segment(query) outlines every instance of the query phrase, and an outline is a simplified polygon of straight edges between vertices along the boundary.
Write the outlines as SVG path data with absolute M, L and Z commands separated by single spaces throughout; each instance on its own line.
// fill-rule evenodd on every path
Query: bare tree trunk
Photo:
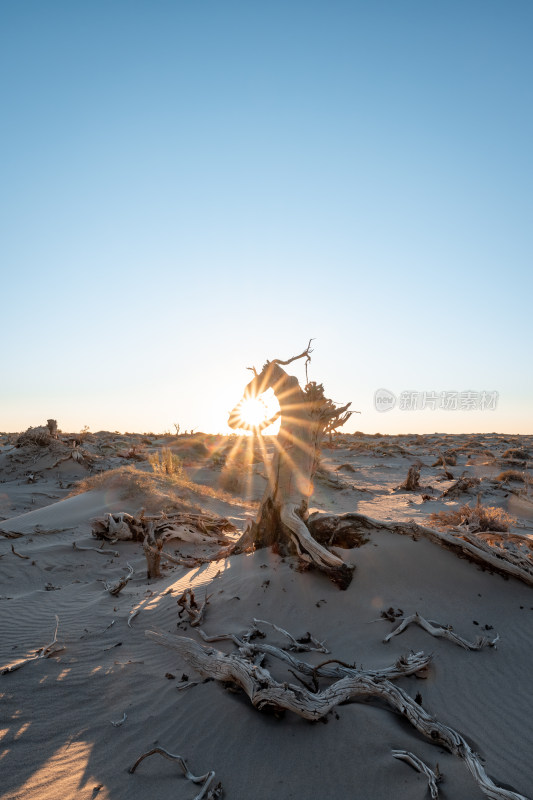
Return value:
M 288 375 L 280 366 L 296 359 L 291 359 L 287 362 L 268 361 L 260 374 L 254 370 L 255 377 L 246 387 L 243 399 L 256 397 L 272 387 L 280 405 L 280 429 L 275 443 L 277 449 L 272 462 L 268 461 L 264 441 L 260 439 L 268 480 L 268 484 L 257 515 L 245 534 L 244 542 L 257 548 L 274 546 L 281 552 L 295 552 L 303 562 L 317 566 L 344 590 L 351 581 L 354 567 L 347 564 L 315 540 L 311 535 L 306 524 L 309 500 L 313 492 L 313 479 L 318 465 L 323 436 L 343 424 L 349 418 L 348 405 L 338 408 L 324 396 L 323 387 L 310 382 L 303 391 L 296 378 Z M 247 427 L 239 417 L 240 402 L 230 414 L 229 425 L 235 428 Z M 309 357 L 309 348 L 297 358 Z
M 52 419 L 48 419 L 46 427 L 48 428 L 51 437 L 56 438 L 58 438 L 58 425 L 56 420 Z
M 415 463 L 409 467 L 408 473 L 405 481 L 397 488 L 403 489 L 407 491 L 415 491 L 420 487 L 419 483 L 420 473 L 420 463 Z

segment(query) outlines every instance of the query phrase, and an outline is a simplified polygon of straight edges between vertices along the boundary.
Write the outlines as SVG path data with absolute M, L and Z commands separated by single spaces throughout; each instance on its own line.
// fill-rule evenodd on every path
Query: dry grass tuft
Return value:
M 189 484 L 185 479 L 163 473 L 153 473 L 142 471 L 132 464 L 100 473 L 84 479 L 79 482 L 70 496 L 93 490 L 108 489 L 117 490 L 123 499 L 135 499 L 143 507 L 150 511 L 174 509 L 181 510 L 192 510 L 187 491 Z
M 134 465 L 128 465 L 94 475 L 80 481 L 70 496 L 93 490 L 106 489 L 116 489 L 122 498 L 127 499 L 133 498 L 148 511 L 182 510 L 199 512 L 203 509 L 200 504 L 205 497 L 235 505 L 235 498 L 225 491 L 198 484 L 184 477 L 162 473 L 152 473 L 141 470 Z M 240 500 L 238 505 L 253 509 L 257 503 Z
M 524 449 L 511 448 L 502 453 L 502 458 L 506 459 L 510 459 L 523 460 L 523 461 L 528 460 L 530 456 L 528 451 Z
M 533 480 L 527 473 L 516 470 L 505 470 L 498 475 L 496 479 L 499 482 L 508 482 L 513 481 L 531 485 L 533 484 Z
M 474 507 L 466 504 L 457 509 L 432 513 L 429 518 L 432 523 L 438 527 L 445 528 L 461 526 L 468 526 L 469 531 L 507 531 L 517 521 L 501 508 L 481 505 L 479 501 Z
M 179 456 L 173 453 L 171 449 L 167 447 L 163 447 L 160 451 L 148 456 L 148 460 L 154 472 L 158 474 L 162 474 L 177 477 L 183 477 L 183 465 Z

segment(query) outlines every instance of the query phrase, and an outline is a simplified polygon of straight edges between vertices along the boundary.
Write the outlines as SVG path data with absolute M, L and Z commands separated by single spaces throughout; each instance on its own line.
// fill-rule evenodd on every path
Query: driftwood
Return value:
M 14 555 L 22 559 L 29 560 L 30 557 L 26 555 L 21 554 L 16 551 L 13 544 L 11 546 L 11 550 Z
M 343 425 L 351 414 L 348 404 L 339 408 L 324 395 L 323 386 L 311 381 L 302 391 L 297 378 L 288 375 L 282 367 L 302 357 L 309 363 L 311 350 L 310 343 L 304 352 L 286 361 L 279 360 L 267 361 L 260 374 L 253 367 L 254 379 L 245 387 L 243 398 L 230 414 L 228 423 L 233 429 L 247 428 L 260 435 L 260 429 L 247 425 L 240 415 L 241 403 L 250 398 L 257 398 L 269 388 L 273 390 L 280 405 L 280 428 L 276 441 L 276 452 L 271 464 L 262 445 L 268 483 L 257 515 L 243 536 L 240 544 L 240 548 L 273 546 L 282 551 L 296 553 L 303 562 L 314 565 L 327 574 L 341 588 L 345 589 L 351 581 L 354 567 L 346 563 L 313 538 L 306 524 L 309 501 L 313 491 L 313 479 L 317 470 L 323 437 Z
M 417 771 L 425 775 L 428 780 L 428 784 L 432 800 L 438 799 L 438 789 L 437 784 L 443 780 L 443 777 L 439 770 L 438 765 L 435 772 L 428 767 L 425 763 L 414 754 L 405 750 L 393 750 L 392 754 L 394 758 L 401 760 L 413 767 Z
M 433 624 L 415 612 L 415 613 L 403 619 L 399 626 L 396 628 L 385 637 L 384 642 L 388 642 L 395 636 L 400 634 L 407 629 L 408 626 L 413 623 L 418 625 L 428 632 L 431 636 L 445 638 L 467 650 L 479 650 L 487 646 L 494 648 L 499 640 L 499 634 L 493 639 L 483 636 L 477 636 L 474 642 L 469 642 L 464 638 L 453 632 L 451 626 L 444 627 L 437 624 Z
M 181 656 L 203 676 L 226 682 L 232 682 L 240 685 L 258 710 L 266 708 L 290 710 L 306 719 L 313 720 L 322 718 L 340 703 L 363 697 L 373 696 L 383 699 L 397 711 L 408 719 L 417 730 L 435 743 L 445 747 L 464 761 L 481 789 L 491 797 L 512 800 L 522 800 L 522 796 L 496 786 L 486 774 L 479 758 L 461 735 L 431 717 L 404 691 L 387 680 L 375 680 L 361 672 L 356 677 L 346 676 L 322 692 L 313 693 L 301 687 L 274 681 L 269 672 L 246 661 L 238 656 L 224 654 L 211 648 L 205 648 L 188 639 L 177 637 L 173 641 L 167 636 L 147 631 L 147 635 L 178 650 Z
M 331 652 L 325 647 L 324 642 L 320 642 L 308 632 L 304 636 L 299 639 L 297 639 L 284 629 L 268 621 L 254 618 L 253 622 L 255 627 L 259 624 L 265 624 L 270 626 L 275 630 L 282 634 L 289 639 L 290 642 L 289 649 L 296 652 L 306 652 L 313 651 L 325 653 Z
M 459 479 L 441 494 L 441 498 L 448 497 L 446 498 L 452 499 L 457 498 L 464 493 L 468 493 L 474 486 L 479 486 L 481 482 L 479 478 L 469 476 L 464 473 Z
M 127 561 L 127 566 L 129 571 L 127 576 L 120 579 L 117 583 L 113 585 L 105 583 L 105 589 L 113 596 L 118 596 L 127 584 L 132 578 L 134 574 L 134 570 L 132 566 Z
M 504 575 L 511 575 L 521 580 L 529 585 L 533 585 L 533 561 L 506 548 L 492 546 L 479 536 L 466 530 L 442 531 L 423 526 L 411 520 L 406 522 L 396 522 L 374 519 L 358 512 L 349 512 L 339 515 L 332 515 L 315 512 L 307 519 L 307 524 L 313 536 L 315 524 L 318 528 L 327 525 L 330 530 L 341 526 L 345 536 L 351 528 L 356 533 L 366 532 L 374 530 L 384 530 L 417 538 L 422 537 L 464 556 L 487 568 Z M 498 532 L 490 532 L 491 537 L 498 537 Z
M 269 655 L 287 664 L 299 672 L 312 678 L 340 678 L 348 676 L 356 677 L 362 670 L 353 665 L 345 664 L 335 659 L 329 659 L 315 666 L 300 660 L 286 651 L 264 642 L 259 642 L 254 638 L 260 633 L 254 623 L 248 630 L 239 636 L 235 634 L 221 634 L 208 636 L 199 628 L 199 633 L 204 641 L 210 643 L 223 640 L 229 640 L 238 646 L 242 655 L 253 658 L 260 654 L 264 656 Z M 377 670 L 363 670 L 366 675 L 377 679 L 386 678 L 392 680 L 401 677 L 415 675 L 420 678 L 425 677 L 432 659 L 432 655 L 427 655 L 422 652 L 401 656 L 393 665 Z
M 383 700 L 392 708 L 408 720 L 418 731 L 432 742 L 445 748 L 464 762 L 481 790 L 493 800 L 528 800 L 524 796 L 496 785 L 486 773 L 479 756 L 475 753 L 462 735 L 434 718 L 423 709 L 409 694 L 386 679 L 377 679 L 362 671 L 342 678 L 323 691 L 312 692 L 303 687 L 275 681 L 268 671 L 235 654 L 226 655 L 212 647 L 205 647 L 186 637 L 173 637 L 168 634 L 146 631 L 148 637 L 177 651 L 188 664 L 204 677 L 240 686 L 257 709 L 288 710 L 306 719 L 314 721 L 323 718 L 339 704 L 352 700 L 373 697 Z
M 15 671 L 33 661 L 51 657 L 64 650 L 63 646 L 57 646 L 57 638 L 59 622 L 59 618 L 55 614 L 56 625 L 53 640 L 47 645 L 38 649 L 34 655 L 15 663 L 15 664 L 0 668 L 0 674 L 7 674 Z
M 131 627 L 131 623 L 135 617 L 139 615 L 140 611 L 139 607 L 138 609 L 133 610 L 128 617 L 127 623 L 128 627 L 132 628 Z
M 73 544 L 73 550 L 78 551 L 93 551 L 99 554 L 104 555 L 111 555 L 115 557 L 119 557 L 119 552 L 115 550 L 107 550 L 100 547 L 100 548 L 81 546 L 74 541 Z
M 449 455 L 443 455 L 439 450 L 438 453 L 439 457 L 437 460 L 432 466 L 434 467 L 439 465 L 443 467 L 444 477 L 448 480 L 453 480 L 454 478 L 453 474 L 447 468 L 448 465 L 452 466 L 456 464 L 456 456 L 448 454 Z
M 419 483 L 420 473 L 420 463 L 415 463 L 409 467 L 407 476 L 405 481 L 397 488 L 409 491 L 414 491 L 418 489 L 420 485 Z
M 215 786 L 212 786 L 215 776 L 215 772 L 211 771 L 201 776 L 194 776 L 189 770 L 186 761 L 179 755 L 175 755 L 160 747 L 156 747 L 140 756 L 129 770 L 130 773 L 134 773 L 140 763 L 146 758 L 154 754 L 160 754 L 169 760 L 173 760 L 178 762 L 186 778 L 196 784 L 202 784 L 202 790 L 193 800 L 215 800 L 222 796 L 222 787 L 220 783 Z
M 132 540 L 142 542 L 147 565 L 147 578 L 157 578 L 161 576 L 160 563 L 162 558 L 178 565 L 193 567 L 205 562 L 225 558 L 233 552 L 234 544 L 227 534 L 237 532 L 236 527 L 225 518 L 210 515 L 179 512 L 147 516 L 142 512 L 138 517 L 123 512 L 114 514 L 108 513 L 103 517 L 94 519 L 92 523 L 92 532 L 94 537 L 115 541 L 123 541 Z M 194 544 L 211 544 L 227 546 L 211 557 L 176 558 L 162 549 L 164 544 L 175 539 Z
M 432 467 L 443 466 L 445 470 L 447 465 L 451 466 L 455 466 L 457 463 L 457 455 L 455 451 L 447 451 L 443 454 L 441 450 L 437 450 L 438 457 L 436 461 L 431 465 Z
M 203 602 L 199 604 L 197 602 L 193 590 L 188 587 L 177 600 L 177 604 L 182 607 L 178 615 L 181 619 L 182 613 L 187 613 L 191 627 L 196 627 L 202 623 L 205 609 L 210 597 L 206 594 Z
M 156 540 L 154 534 L 154 523 L 149 521 L 145 529 L 143 544 L 143 549 L 147 564 L 147 579 L 161 577 L 160 566 L 161 555 L 163 544 L 161 539 Z

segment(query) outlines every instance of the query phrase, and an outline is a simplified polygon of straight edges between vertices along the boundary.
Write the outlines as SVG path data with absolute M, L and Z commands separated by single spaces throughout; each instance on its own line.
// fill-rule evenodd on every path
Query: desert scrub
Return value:
M 49 446 L 53 437 L 50 434 L 49 429 L 45 426 L 40 426 L 29 428 L 16 439 L 16 448 L 30 444 L 31 445 L 37 445 L 41 447 L 45 447 Z
M 172 452 L 171 448 L 165 447 L 160 451 L 148 456 L 148 460 L 154 472 L 158 474 L 162 474 L 177 477 L 183 477 L 183 466 L 182 461 L 179 456 Z
M 528 451 L 524 449 L 520 449 L 510 448 L 505 451 L 502 455 L 502 459 L 528 460 L 530 456 Z
M 501 532 L 508 531 L 510 527 L 516 520 L 500 507 L 482 506 L 478 499 L 476 506 L 464 505 L 457 509 L 432 513 L 429 518 L 432 523 L 438 527 L 443 528 L 456 527 L 462 525 L 468 526 L 470 531 L 497 531 Z
M 196 510 L 192 504 L 189 489 L 189 483 L 184 479 L 162 473 L 145 472 L 132 465 L 128 465 L 99 473 L 79 481 L 70 496 L 94 490 L 116 490 L 123 500 L 133 500 L 148 511 L 175 510 L 191 511 Z
M 115 489 L 123 499 L 132 499 L 148 511 L 177 510 L 201 512 L 207 497 L 235 505 L 235 500 L 230 494 L 222 490 L 195 483 L 186 478 L 173 476 L 162 473 L 147 472 L 133 465 L 128 465 L 99 473 L 86 478 L 78 482 L 69 497 L 93 490 Z M 258 504 L 250 501 L 239 501 L 239 505 L 254 510 Z
M 496 479 L 499 482 L 511 482 L 509 481 L 521 482 L 527 485 L 533 485 L 533 480 L 527 473 L 516 470 L 505 470 L 498 475 Z

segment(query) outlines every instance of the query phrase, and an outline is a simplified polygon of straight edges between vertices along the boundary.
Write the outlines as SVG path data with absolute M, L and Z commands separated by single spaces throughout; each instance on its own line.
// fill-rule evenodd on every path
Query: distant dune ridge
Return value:
M 176 519 L 226 518 L 235 540 L 253 518 L 267 482 L 265 464 L 248 440 L 222 436 L 89 433 L 65 435 L 48 423 L 22 435 L 0 433 L 0 594 L 2 626 L 0 656 L 2 799 L 53 800 L 58 797 L 115 800 L 191 798 L 202 794 L 202 784 L 191 786 L 179 761 L 153 753 L 128 772 L 142 754 L 160 748 L 185 759 L 189 772 L 207 782 L 203 796 L 258 800 L 336 797 L 409 800 L 436 795 L 461 800 L 486 797 L 533 798 L 531 660 L 533 653 L 532 539 L 533 535 L 532 437 L 491 434 L 386 436 L 336 433 L 324 448 L 310 504 L 323 515 L 364 514 L 357 542 L 334 531 L 324 543 L 340 558 L 355 565 L 354 578 L 345 592 L 294 556 L 265 549 L 207 561 L 221 546 L 200 536 L 164 539 L 160 579 L 148 579 L 143 541 L 104 541 L 93 536 L 94 520 L 124 513 L 147 520 Z M 425 538 L 425 528 L 501 554 L 523 574 L 523 580 L 472 561 Z M 338 680 L 353 688 L 355 702 L 331 705 L 320 724 L 301 717 L 300 707 L 326 708 Z M 390 684 L 414 718 L 408 723 L 385 690 L 383 703 L 357 696 L 355 684 L 365 679 L 381 690 Z M 440 724 L 459 734 L 459 757 L 435 736 L 419 732 L 425 724 Z M 479 755 L 489 783 L 483 791 L 463 757 L 465 749 Z M 282 713 L 268 698 L 282 697 L 299 707 Z M 274 440 L 264 437 L 269 459 L 274 451 Z

